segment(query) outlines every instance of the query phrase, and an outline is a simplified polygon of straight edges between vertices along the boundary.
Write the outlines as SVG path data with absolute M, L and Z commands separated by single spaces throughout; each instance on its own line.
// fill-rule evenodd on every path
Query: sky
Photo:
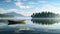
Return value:
M 33 13 L 45 11 L 46 13 L 46 11 L 49 12 L 47 11 L 53 12 L 59 14 L 60 14 L 60 0 L 0 0 L 0 13 L 6 13 L 11 12 L 15 12 L 19 14 L 21 14 L 25 16 L 29 16 L 33 14 Z

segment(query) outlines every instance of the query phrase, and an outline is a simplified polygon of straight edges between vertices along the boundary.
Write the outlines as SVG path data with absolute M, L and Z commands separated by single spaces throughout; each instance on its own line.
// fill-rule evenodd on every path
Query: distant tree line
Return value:
M 34 13 L 30 16 L 33 18 L 51 18 L 60 17 L 60 15 L 58 14 L 57 14 L 50 12 L 43 12 L 39 13 Z
M 13 15 L 1 14 L 0 13 L 0 18 L 4 18 L 15 17 Z
M 0 22 L 5 22 L 9 19 L 2 19 L 5 18 L 10 18 L 15 17 L 13 15 L 1 14 L 0 15 L 0 19 L 1 17 Z

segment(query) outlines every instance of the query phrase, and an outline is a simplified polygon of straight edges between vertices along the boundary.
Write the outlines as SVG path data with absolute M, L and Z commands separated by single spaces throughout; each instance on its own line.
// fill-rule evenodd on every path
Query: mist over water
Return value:
M 19 34 L 19 33 L 29 33 L 29 34 L 32 34 L 32 33 L 37 33 L 37 34 L 44 34 L 44 33 L 47 34 L 48 33 L 48 34 L 54 34 L 54 33 L 57 33 L 57 34 L 60 33 L 60 19 L 55 18 L 55 19 L 50 19 L 50 18 L 49 19 L 44 18 L 44 19 L 40 18 L 39 19 L 32 19 L 32 18 L 29 18 L 29 19 L 28 18 L 26 19 L 23 18 L 23 19 L 21 18 L 22 20 L 25 20 L 25 24 L 13 24 L 13 25 L 8 25 L 8 22 L 4 22 L 4 21 L 2 21 L 3 23 L 0 22 L 1 25 L 0 25 L 0 32 L 4 34 L 5 33 L 9 32 L 9 33 L 16 34 L 17 33 Z M 17 19 L 17 20 L 20 20 L 20 19 Z M 3 33 L 3 32 L 5 32 Z

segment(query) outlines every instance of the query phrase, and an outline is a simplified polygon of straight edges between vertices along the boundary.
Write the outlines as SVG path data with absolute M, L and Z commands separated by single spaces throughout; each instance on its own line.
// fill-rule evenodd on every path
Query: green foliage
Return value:
M 15 17 L 12 15 L 0 14 L 0 18 L 4 18 L 11 17 Z
M 42 12 L 40 13 L 32 13 L 34 14 L 30 16 L 33 18 L 47 18 L 47 17 L 51 18 L 60 17 L 60 15 L 58 14 L 57 14 L 50 12 Z

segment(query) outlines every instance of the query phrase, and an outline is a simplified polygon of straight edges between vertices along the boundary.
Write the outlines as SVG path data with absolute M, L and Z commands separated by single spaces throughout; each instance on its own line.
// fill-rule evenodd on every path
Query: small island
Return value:
M 58 14 L 57 14 L 50 12 L 43 12 L 39 13 L 34 13 L 30 16 L 33 18 L 55 18 L 60 17 L 60 15 Z
M 43 12 L 39 13 L 34 13 L 30 16 L 32 17 L 31 21 L 34 23 L 41 24 L 47 24 L 45 25 L 49 24 L 52 24 L 60 22 L 60 19 L 57 19 L 58 17 L 60 18 L 60 15 L 58 14 L 57 14 L 50 12 Z M 37 20 L 37 18 L 38 18 L 38 19 Z M 47 20 L 47 18 L 48 18 L 48 19 Z M 51 19 L 52 18 L 54 19 Z M 55 19 L 55 18 L 56 18 L 56 19 Z

